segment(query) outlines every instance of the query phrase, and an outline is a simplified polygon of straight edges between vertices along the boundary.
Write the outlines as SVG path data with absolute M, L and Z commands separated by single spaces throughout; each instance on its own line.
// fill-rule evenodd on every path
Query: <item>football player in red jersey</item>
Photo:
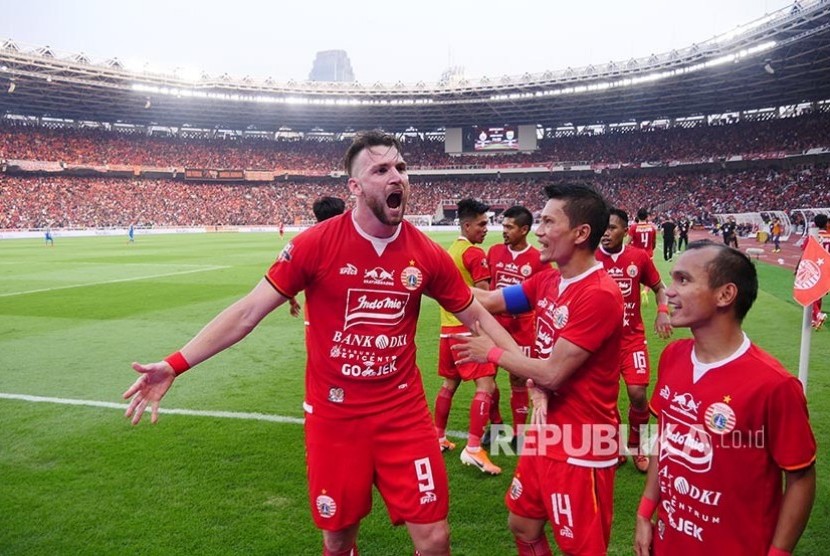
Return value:
M 566 554 L 606 554 L 613 513 L 613 483 L 618 460 L 618 420 L 616 407 L 619 390 L 619 353 L 622 334 L 623 300 L 618 286 L 593 255 L 608 224 L 609 210 L 606 200 L 592 188 L 582 185 L 549 185 L 545 190 L 548 197 L 536 232 L 543 262 L 556 262 L 559 272 L 540 272 L 518 285 L 487 292 L 475 291 L 475 295 L 492 312 L 522 313 L 534 307 L 536 314 L 536 340 L 531 359 L 518 348 L 502 349 L 483 331 L 479 337 L 468 337 L 457 347 L 467 361 L 491 361 L 541 387 L 530 392 L 534 405 L 532 422 L 541 426 L 526 431 L 517 467 L 506 497 L 510 526 L 520 556 L 540 556 L 552 554 L 544 530 L 549 521 L 558 547 Z
M 641 285 L 654 291 L 658 306 L 654 329 L 661 338 L 669 338 L 672 330 L 669 318 L 665 286 L 652 260 L 645 251 L 630 244 L 625 245 L 624 240 L 628 226 L 628 214 L 621 209 L 611 208 L 609 222 L 595 256 L 619 286 L 623 295 L 625 306 L 623 318 L 623 338 L 620 356 L 620 373 L 626 384 L 629 402 L 628 419 L 628 448 L 636 468 L 644 474 L 648 468 L 648 457 L 640 447 L 641 428 L 648 425 L 649 415 L 646 391 L 650 378 L 650 365 L 644 326 L 641 313 Z M 621 455 L 621 463 L 625 462 L 627 456 Z
M 533 216 L 526 207 L 518 205 L 509 208 L 502 213 L 503 243 L 492 245 L 488 251 L 487 258 L 491 274 L 490 289 L 494 290 L 521 283 L 537 272 L 552 269 L 551 264 L 541 263 L 539 250 L 527 242 L 527 235 L 532 230 Z M 513 337 L 526 354 L 530 355 L 535 338 L 535 312 L 531 310 L 525 313 L 517 314 L 504 313 L 496 315 L 497 320 Z M 514 438 L 517 431 L 515 427 L 526 423 L 529 410 L 528 392 L 524 379 L 508 372 L 511 390 L 510 404 L 514 427 Z M 490 415 L 491 423 L 498 425 L 503 423 L 499 407 L 500 396 L 498 386 L 494 392 Z M 484 444 L 490 443 L 483 439 Z
M 159 403 L 178 375 L 236 343 L 252 331 L 265 316 L 304 289 L 310 320 L 308 333 L 311 344 L 306 371 L 305 430 L 310 506 L 315 523 L 323 532 L 323 555 L 357 555 L 356 543 L 360 522 L 371 510 L 373 485 L 381 492 L 393 524 L 406 524 L 415 548 L 422 556 L 449 554 L 448 489 L 446 470 L 416 364 L 415 334 L 422 294 L 432 296 L 470 328 L 478 323 L 505 348 L 519 350 L 512 338 L 474 298 L 448 254 L 403 218 L 411 189 L 399 141 L 393 136 L 375 131 L 358 134 L 343 159 L 350 192 L 355 198 L 355 209 L 316 225 L 292 238 L 254 290 L 219 314 L 186 345 L 160 362 L 132 366 L 141 375 L 123 395 L 131 400 L 125 414 L 137 425 L 148 405 L 152 408 L 152 422 L 157 422 Z
M 653 253 L 655 248 L 658 230 L 657 226 L 649 221 L 649 211 L 645 208 L 641 208 L 637 211 L 636 222 L 631 224 L 628 230 L 628 234 L 630 238 L 630 244 L 636 247 L 643 249 L 648 253 L 649 257 L 653 257 Z
M 689 327 L 694 338 L 675 341 L 666 347 L 659 362 L 658 379 L 649 404 L 658 421 L 658 457 L 652 457 L 637 519 L 634 550 L 638 556 L 732 554 L 755 556 L 786 556 L 794 549 L 808 521 L 815 495 L 816 481 L 815 469 L 816 445 L 809 421 L 806 399 L 800 382 L 775 359 L 751 342 L 740 325 L 758 295 L 757 271 L 748 256 L 733 248 L 706 240 L 690 243 L 671 271 L 672 282 L 667 291 L 673 327 Z M 656 509 L 656 525 L 651 521 Z

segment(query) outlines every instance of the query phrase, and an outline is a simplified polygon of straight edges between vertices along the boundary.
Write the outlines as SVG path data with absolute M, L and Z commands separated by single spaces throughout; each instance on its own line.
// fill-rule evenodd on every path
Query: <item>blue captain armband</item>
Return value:
M 523 290 L 521 285 L 513 285 L 504 288 L 501 290 L 503 294 L 507 311 L 512 314 L 520 314 L 531 310 L 531 306 L 529 301 Z

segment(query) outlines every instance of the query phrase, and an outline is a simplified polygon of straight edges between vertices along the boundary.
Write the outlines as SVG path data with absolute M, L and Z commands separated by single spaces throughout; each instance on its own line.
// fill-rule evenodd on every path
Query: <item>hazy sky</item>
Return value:
M 171 71 L 178 67 L 234 76 L 273 77 L 276 81 L 306 80 L 317 50 L 346 49 L 357 79 L 362 82 L 436 82 L 449 65 L 463 66 L 468 77 L 518 75 L 639 57 L 692 45 L 793 3 L 789 0 L 645 0 L 572 1 L 552 0 L 419 0 L 404 2 L 298 0 L 289 2 L 241 0 L 214 2 L 207 0 L 0 0 L 0 39 L 11 38 L 23 45 L 49 45 L 58 52 L 85 53 L 95 61 L 116 57 L 123 61 L 146 63 Z

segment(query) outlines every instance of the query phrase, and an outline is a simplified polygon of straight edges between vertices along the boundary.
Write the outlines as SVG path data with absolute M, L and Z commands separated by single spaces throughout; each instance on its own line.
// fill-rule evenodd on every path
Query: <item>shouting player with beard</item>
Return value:
M 304 289 L 310 321 L 308 332 L 311 345 L 306 368 L 305 427 L 310 505 L 315 524 L 323 531 L 323 555 L 355 555 L 359 524 L 371 509 L 373 484 L 384 498 L 393 524 L 406 524 L 416 550 L 423 556 L 449 554 L 448 491 L 446 471 L 416 363 L 415 333 L 422 295 L 432 296 L 470 328 L 478 323 L 504 347 L 519 350 L 514 341 L 474 298 L 448 254 L 403 218 L 411 188 L 398 139 L 379 131 L 358 134 L 343 159 L 356 208 L 312 227 L 292 239 L 254 290 L 219 314 L 187 344 L 161 362 L 132 365 L 141 375 L 123 396 L 131 399 L 125 415 L 137 425 L 148 405 L 152 407 L 152 421 L 157 422 L 159 403 L 179 374 L 240 341 L 269 313 Z

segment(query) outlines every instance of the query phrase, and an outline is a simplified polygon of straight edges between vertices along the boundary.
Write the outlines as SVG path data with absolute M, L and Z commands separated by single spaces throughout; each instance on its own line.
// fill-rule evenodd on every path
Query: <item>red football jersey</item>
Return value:
M 624 302 L 623 328 L 625 340 L 644 337 L 645 331 L 641 313 L 641 305 L 640 286 L 655 287 L 660 283 L 661 279 L 652 259 L 644 250 L 628 245 L 624 245 L 619 253 L 608 253 L 600 245 L 595 254 L 596 259 L 602 263 L 606 271 L 615 281 L 619 287 L 623 296 Z
M 630 245 L 644 249 L 651 255 L 655 249 L 658 229 L 655 224 L 648 222 L 640 222 L 629 225 L 628 233 L 631 238 Z
M 826 230 L 816 231 L 814 236 L 821 246 L 830 253 L 830 231 Z M 806 249 L 807 241 L 806 239 L 802 243 L 801 247 L 802 251 Z M 809 239 L 809 235 L 807 239 Z
M 492 275 L 490 290 L 500 289 L 508 286 L 520 284 L 536 273 L 552 268 L 550 264 L 540 262 L 540 252 L 535 246 L 529 245 L 522 251 L 513 251 L 507 244 L 495 244 L 489 248 L 487 255 L 488 265 Z
M 580 466 L 601 467 L 616 465 L 618 461 L 617 402 L 619 387 L 619 356 L 622 333 L 623 302 L 619 287 L 598 264 L 576 278 L 563 279 L 558 272 L 541 272 L 526 280 L 521 286 L 536 311 L 536 343 L 533 357 L 544 359 L 549 358 L 556 340 L 563 338 L 592 353 L 586 362 L 555 392 L 550 395 L 547 415 L 548 423 L 561 432 L 561 441 L 545 448 L 547 457 Z
M 535 273 L 551 268 L 551 264 L 541 263 L 539 250 L 530 244 L 523 251 L 513 251 L 507 244 L 495 244 L 489 248 L 487 256 L 489 268 L 493 277 L 491 281 L 491 290 L 521 283 Z
M 290 241 L 266 275 L 266 279 L 284 296 L 292 297 L 305 288 L 310 323 L 308 327 L 309 347 L 306 371 L 306 411 L 329 418 L 347 418 L 387 412 L 407 403 L 425 403 L 422 381 L 416 363 L 415 333 L 422 294 L 428 294 L 453 313 L 468 307 L 472 301 L 471 292 L 447 253 L 408 222 L 403 222 L 394 236 L 384 239 L 370 237 L 356 227 L 350 211 L 309 228 Z
M 806 402 L 801 385 L 779 362 L 745 338 L 743 346 L 726 360 L 706 365 L 697 361 L 693 352 L 694 340 L 678 340 L 666 347 L 660 359 L 657 382 L 650 402 L 651 410 L 657 417 L 660 434 L 658 469 L 660 500 L 655 538 L 655 554 L 721 554 L 766 555 L 771 543 L 782 502 L 782 470 L 796 470 L 810 466 L 816 458 L 816 444 L 809 422 Z

